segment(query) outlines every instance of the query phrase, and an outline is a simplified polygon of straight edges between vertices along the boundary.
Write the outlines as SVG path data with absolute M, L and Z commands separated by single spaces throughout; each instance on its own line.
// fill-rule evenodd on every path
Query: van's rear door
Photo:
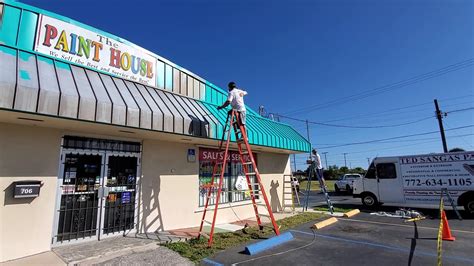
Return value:
M 376 171 L 378 186 L 379 201 L 385 203 L 404 203 L 402 177 L 399 171 L 398 163 L 398 159 L 384 158 L 379 158 L 376 163 Z

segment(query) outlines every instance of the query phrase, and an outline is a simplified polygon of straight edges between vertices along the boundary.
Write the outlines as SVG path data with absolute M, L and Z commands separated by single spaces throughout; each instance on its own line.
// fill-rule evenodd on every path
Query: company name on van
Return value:
M 462 161 L 474 161 L 474 153 L 464 153 L 460 154 L 440 154 L 423 156 L 409 157 L 401 157 L 400 159 L 400 163 L 403 164 L 412 164 L 433 163 L 451 162 Z

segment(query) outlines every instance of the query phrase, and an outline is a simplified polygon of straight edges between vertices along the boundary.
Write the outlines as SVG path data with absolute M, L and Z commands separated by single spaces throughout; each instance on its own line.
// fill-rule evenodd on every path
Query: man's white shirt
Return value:
M 322 169 L 322 165 L 320 156 L 317 152 L 316 155 L 314 154 L 311 155 L 312 160 L 315 165 L 316 169 Z
M 243 98 L 244 95 L 248 95 L 246 91 L 235 88 L 233 90 L 229 92 L 228 99 L 227 99 L 230 103 L 233 109 L 239 111 L 246 111 L 246 110 Z

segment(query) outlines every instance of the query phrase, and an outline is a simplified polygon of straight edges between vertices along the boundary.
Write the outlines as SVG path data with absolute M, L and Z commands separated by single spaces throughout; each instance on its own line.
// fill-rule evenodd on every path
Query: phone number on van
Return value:
M 471 186 L 472 184 L 472 179 L 470 178 L 461 178 L 453 179 L 449 178 L 450 179 L 404 179 L 404 180 L 406 187 L 431 186 Z

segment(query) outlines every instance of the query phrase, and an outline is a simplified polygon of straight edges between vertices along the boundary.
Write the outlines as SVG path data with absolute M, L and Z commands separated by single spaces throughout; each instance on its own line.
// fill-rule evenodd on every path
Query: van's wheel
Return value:
M 374 194 L 369 193 L 365 193 L 367 194 L 363 194 L 362 199 L 362 203 L 365 207 L 372 208 L 378 205 L 378 201 Z
M 474 213 L 474 197 L 471 197 L 466 200 L 465 200 L 464 204 L 464 208 L 466 212 L 470 215 L 473 215 Z
M 341 192 L 340 191 L 339 186 L 338 188 L 337 184 L 334 185 L 335 191 L 337 193 Z

